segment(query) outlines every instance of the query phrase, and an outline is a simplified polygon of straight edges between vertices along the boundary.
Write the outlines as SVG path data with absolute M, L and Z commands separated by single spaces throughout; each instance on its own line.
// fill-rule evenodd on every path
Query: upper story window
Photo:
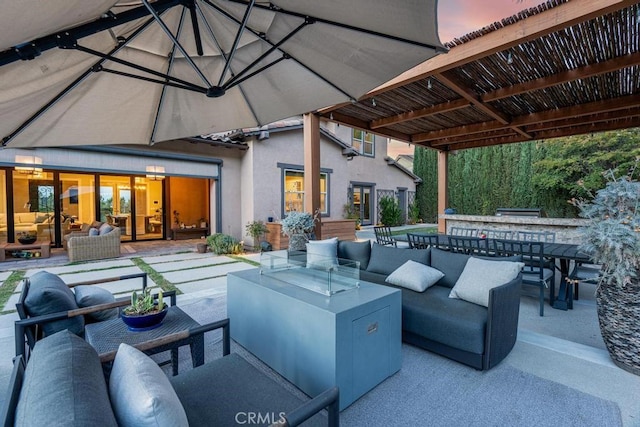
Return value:
M 304 211 L 304 199 L 305 195 L 304 188 L 304 173 L 300 171 L 286 169 L 284 179 L 284 190 L 285 214 L 294 211 Z M 327 203 L 327 173 L 320 173 L 320 210 L 322 214 L 328 214 Z
M 375 156 L 375 135 L 358 129 L 353 129 L 352 144 L 353 148 L 357 150 L 361 155 L 373 157 Z

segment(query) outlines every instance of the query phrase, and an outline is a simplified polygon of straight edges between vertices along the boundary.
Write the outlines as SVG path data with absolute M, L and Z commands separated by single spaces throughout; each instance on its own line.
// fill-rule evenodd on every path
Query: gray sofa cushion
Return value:
M 57 275 L 44 271 L 40 271 L 31 276 L 29 289 L 26 297 L 24 303 L 27 313 L 31 316 L 37 316 L 73 310 L 78 308 L 74 294 L 66 284 Z M 84 320 L 82 315 L 70 318 L 53 322 L 48 322 L 43 325 L 43 331 L 45 336 L 53 334 L 63 329 L 67 329 L 76 334 L 83 334 L 84 330 Z
M 33 350 L 27 366 L 19 400 L 16 410 L 16 426 L 117 426 L 111 407 L 100 360 L 95 350 L 85 341 L 67 331 L 62 331 L 38 341 Z
M 423 264 L 429 265 L 429 259 L 430 249 L 416 249 L 389 247 L 374 243 L 371 249 L 371 254 L 367 271 L 377 273 L 388 275 L 401 266 L 408 260 L 419 262 Z
M 112 293 L 105 289 L 95 285 L 81 285 L 74 288 L 75 299 L 78 306 L 81 307 L 89 307 L 102 304 L 116 302 Z M 117 308 L 103 310 L 98 312 L 90 313 L 87 316 L 96 321 L 101 321 L 113 319 L 119 317 L 119 312 Z
M 436 248 L 431 248 L 431 267 L 436 268 L 446 275 L 435 284 L 437 285 L 452 288 L 455 284 L 463 270 L 470 256 L 441 250 Z
M 402 326 L 404 330 L 451 347 L 477 354 L 483 354 L 485 334 L 488 312 L 487 308 L 458 299 L 449 298 L 450 288 L 436 285 L 429 288 L 423 293 L 402 289 Z
M 267 425 L 276 422 L 282 412 L 287 413 L 301 405 L 303 401 L 250 364 L 235 352 L 214 362 L 205 364 L 171 378 L 170 381 L 184 407 L 190 426 L 215 426 L 248 425 L 252 424 L 248 418 L 252 414 L 261 414 L 264 419 L 258 424 Z M 306 426 L 327 426 L 327 420 L 325 414 L 321 413 L 315 415 L 302 425 Z
M 351 241 L 338 241 L 338 250 L 337 254 L 338 258 L 347 259 L 360 262 L 360 270 L 366 270 L 368 266 L 371 253 L 371 245 L 370 241 L 357 242 Z
M 374 273 L 365 270 L 361 270 L 363 271 L 360 271 L 360 278 L 361 280 L 370 282 L 383 285 L 387 285 L 386 280 L 387 276 L 386 274 Z

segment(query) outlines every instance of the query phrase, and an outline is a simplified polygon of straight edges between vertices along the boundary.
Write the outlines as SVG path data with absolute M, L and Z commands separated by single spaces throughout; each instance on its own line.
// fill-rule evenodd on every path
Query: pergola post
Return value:
M 320 207 L 320 122 L 318 114 L 308 113 L 303 115 L 303 122 L 304 128 L 303 132 L 304 142 L 304 210 L 312 215 L 319 211 Z M 315 235 L 319 240 L 321 237 L 321 226 L 319 222 L 315 225 Z
M 448 151 L 438 151 L 437 164 L 438 162 L 438 200 L 437 204 L 438 226 L 438 233 L 446 233 L 446 220 L 441 217 L 448 205 Z

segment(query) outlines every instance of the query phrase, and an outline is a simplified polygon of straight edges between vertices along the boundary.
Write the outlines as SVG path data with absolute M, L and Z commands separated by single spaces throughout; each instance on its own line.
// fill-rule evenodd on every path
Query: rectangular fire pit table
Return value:
M 147 331 L 130 331 L 120 318 L 85 325 L 85 340 L 91 344 L 99 354 L 102 363 L 112 362 L 114 358 L 120 343 L 125 343 L 133 346 L 148 343 L 153 341 L 158 345 L 143 351 L 148 354 L 154 354 L 170 350 L 173 376 L 178 374 L 178 348 L 185 345 L 190 345 L 193 367 L 199 366 L 204 363 L 204 335 L 200 333 L 190 336 L 189 330 L 202 326 L 176 306 L 170 306 L 161 326 Z M 176 333 L 183 333 L 185 337 L 176 341 L 163 344 L 162 339 Z
M 231 337 L 265 363 L 312 397 L 333 386 L 339 386 L 341 411 L 385 379 L 399 370 L 401 366 L 401 290 L 360 281 L 359 287 L 329 296 L 286 282 L 292 280 L 313 281 L 307 268 L 285 271 L 280 274 L 261 274 L 258 268 L 227 274 L 227 305 Z

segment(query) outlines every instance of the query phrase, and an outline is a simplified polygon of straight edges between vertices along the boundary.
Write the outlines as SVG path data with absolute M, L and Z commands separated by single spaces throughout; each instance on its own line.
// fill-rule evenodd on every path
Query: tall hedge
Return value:
M 583 180 L 586 188 L 592 192 L 603 187 L 605 182 L 602 173 L 607 170 L 617 168 L 622 172 L 632 165 L 636 157 L 640 157 L 640 128 L 576 136 L 545 141 L 538 141 L 461 150 L 449 156 L 449 206 L 462 214 L 493 215 L 498 207 L 525 208 L 543 208 L 550 217 L 577 217 L 577 210 L 566 201 L 573 197 L 584 196 L 583 187 L 577 185 L 578 180 Z M 435 222 L 437 218 L 437 151 L 432 149 L 417 147 L 414 154 L 414 173 L 422 178 L 423 182 L 417 188 L 417 201 L 422 219 L 426 222 Z

